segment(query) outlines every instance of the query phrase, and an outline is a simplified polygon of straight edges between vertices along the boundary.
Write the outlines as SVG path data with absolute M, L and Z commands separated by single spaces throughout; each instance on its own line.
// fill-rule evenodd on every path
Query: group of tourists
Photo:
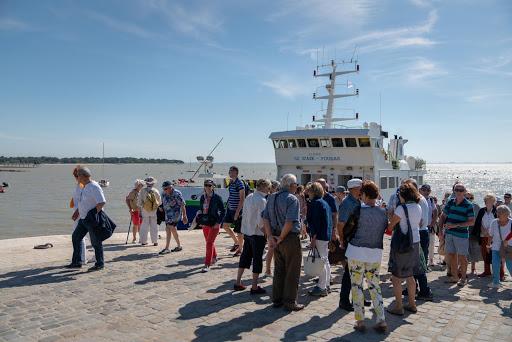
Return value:
M 245 291 L 242 279 L 245 270 L 252 268 L 250 295 L 265 294 L 266 290 L 258 285 L 258 281 L 265 268 L 265 276 L 272 277 L 272 302 L 274 307 L 283 307 L 290 311 L 300 311 L 305 307 L 297 302 L 303 255 L 302 240 L 307 239 L 308 249 L 317 254 L 322 263 L 316 285 L 308 291 L 311 296 L 327 296 L 331 292 L 332 272 L 329 260 L 331 253 L 340 253 L 343 268 L 339 304 L 340 309 L 355 312 L 355 330 L 363 332 L 366 328 L 364 317 L 365 306 L 373 306 L 377 319 L 373 328 L 380 333 L 387 332 L 386 313 L 401 316 L 406 312 L 417 313 L 416 301 L 432 301 L 434 295 L 428 284 L 427 274 L 436 263 L 434 257 L 435 239 L 439 239 L 438 255 L 444 257 L 439 263 L 446 266 L 447 276 L 446 283 L 464 287 L 467 283 L 468 265 L 472 265 L 470 275 L 475 275 L 475 263 L 484 261 L 484 270 L 478 277 L 493 277 L 489 287 L 497 288 L 504 279 L 504 266 L 512 275 L 512 241 L 511 194 L 505 194 L 501 203 L 491 194 L 484 197 L 484 207 L 480 208 L 462 183 L 457 182 L 441 201 L 432 195 L 432 188 L 426 184 L 419 186 L 414 179 L 404 179 L 396 191 L 387 202 L 381 197 L 379 187 L 372 181 L 353 178 L 345 186 L 338 186 L 331 192 L 325 179 L 318 179 L 303 186 L 298 184 L 296 175 L 285 174 L 279 182 L 262 179 L 256 181 L 254 191 L 248 192 L 245 184 L 238 177 L 238 168 L 234 166 L 229 169 L 228 199 L 225 205 L 212 180 L 205 180 L 199 208 L 193 222 L 202 228 L 205 241 L 205 257 L 202 272 L 208 272 L 218 259 L 215 241 L 222 227 L 234 242 L 230 250 L 239 259 L 234 291 Z M 177 228 L 179 222 L 188 223 L 186 205 L 182 193 L 169 181 L 162 182 L 162 194 L 155 188 L 156 180 L 149 176 L 146 180 L 136 180 L 133 189 L 126 198 L 133 228 L 133 244 L 136 240 L 138 232 L 140 245 L 147 245 L 148 231 L 153 245 L 158 246 L 158 219 L 166 223 L 166 245 L 160 254 L 182 251 Z M 72 263 L 67 267 L 78 268 L 86 262 L 84 237 L 88 233 L 95 252 L 96 264 L 90 271 L 103 269 L 103 245 L 84 219 L 94 209 L 99 214 L 106 202 L 101 187 L 91 179 L 91 171 L 80 165 L 73 172 L 77 182 L 72 201 L 74 227 Z M 390 272 L 395 302 L 385 309 L 379 280 L 386 234 L 391 236 L 388 268 Z M 171 250 L 169 245 L 173 236 L 177 246 Z M 365 301 L 365 279 L 370 297 Z

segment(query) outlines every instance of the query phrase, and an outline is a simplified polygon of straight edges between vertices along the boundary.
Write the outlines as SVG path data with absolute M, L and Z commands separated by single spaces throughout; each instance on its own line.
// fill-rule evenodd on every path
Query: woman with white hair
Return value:
M 496 208 L 497 218 L 491 224 L 490 235 L 492 240 L 491 244 L 486 247 L 491 250 L 492 260 L 492 275 L 493 281 L 489 285 L 489 287 L 496 288 L 500 288 L 500 266 L 502 258 L 504 258 L 506 266 L 510 274 L 512 274 L 512 257 L 509 255 L 501 253 L 503 249 L 512 248 L 512 218 L 510 218 L 511 210 L 505 205 L 501 205 Z
M 139 193 L 144 185 L 144 181 L 139 179 L 135 181 L 134 187 L 126 197 L 125 201 L 128 207 L 131 218 L 131 221 L 133 229 L 133 238 L 132 243 L 136 242 L 137 233 L 139 232 L 142 220 L 140 211 L 137 205 L 137 198 Z
M 142 222 L 140 230 L 140 241 L 143 246 L 147 245 L 147 240 L 148 230 L 150 233 L 151 239 L 154 246 L 158 246 L 158 233 L 157 216 L 156 212 L 161 203 L 161 197 L 159 191 L 153 187 L 156 182 L 156 178 L 149 177 L 144 180 L 146 187 L 141 190 L 138 196 L 137 205 L 141 209 L 142 215 Z

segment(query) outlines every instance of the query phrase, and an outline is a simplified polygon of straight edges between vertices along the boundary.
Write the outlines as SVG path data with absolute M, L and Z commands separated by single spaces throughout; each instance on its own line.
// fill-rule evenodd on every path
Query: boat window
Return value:
M 280 148 L 288 148 L 288 142 L 285 140 L 280 140 Z
M 372 146 L 370 144 L 370 139 L 368 138 L 360 138 L 358 139 L 359 141 L 359 146 L 362 147 L 368 147 Z
M 339 185 L 347 187 L 347 184 L 349 180 L 353 178 L 352 175 L 339 175 L 338 178 L 338 185 Z
M 378 139 L 371 139 L 372 144 L 371 142 L 372 147 L 376 148 L 380 148 L 380 144 Z
M 394 177 L 389 177 L 388 183 L 389 187 L 390 188 L 394 188 L 396 187 L 396 183 L 395 182 L 396 178 Z
M 279 140 L 273 140 L 274 146 L 274 148 L 277 148 L 275 149 L 279 148 Z
M 332 138 L 332 146 L 335 147 L 343 147 L 343 139 L 341 138 Z
M 388 177 L 381 177 L 380 180 L 380 189 L 387 189 L 388 187 Z
M 308 145 L 310 147 L 314 148 L 318 148 L 319 146 L 319 144 L 318 139 L 307 139 Z
M 320 146 L 323 147 L 330 147 L 330 140 L 328 139 L 320 139 Z
M 311 180 L 311 174 L 302 174 L 301 177 L 301 184 L 306 184 L 310 182 Z
M 297 139 L 298 147 L 302 148 L 306 148 L 307 147 L 305 139 Z M 304 182 L 303 184 L 305 184 Z
M 288 139 L 288 144 L 290 148 L 296 148 L 297 146 L 297 145 L 294 139 Z
M 354 138 L 345 138 L 345 146 L 348 147 L 357 147 L 356 139 Z
M 418 176 L 418 184 L 423 185 L 423 176 Z

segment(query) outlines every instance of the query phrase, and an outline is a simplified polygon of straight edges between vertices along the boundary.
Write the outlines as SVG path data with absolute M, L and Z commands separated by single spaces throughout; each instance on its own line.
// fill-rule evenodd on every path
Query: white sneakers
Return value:
M 210 268 L 209 266 L 204 266 L 206 267 L 202 268 L 201 272 L 204 273 L 205 273 L 209 272 Z

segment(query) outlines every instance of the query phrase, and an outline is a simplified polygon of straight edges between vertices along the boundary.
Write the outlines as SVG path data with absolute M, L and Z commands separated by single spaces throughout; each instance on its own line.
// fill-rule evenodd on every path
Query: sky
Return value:
M 105 155 L 193 160 L 198 155 L 204 155 L 223 137 L 223 141 L 214 154 L 217 161 L 274 162 L 274 151 L 268 134 L 311 123 L 312 117 L 326 104 L 312 99 L 312 92 L 321 93 L 326 80 L 312 78 L 312 72 L 318 63 L 328 63 L 332 58 L 348 60 L 357 57 L 361 72 L 339 80 L 338 92 L 349 92 L 347 80 L 359 89 L 360 96 L 336 102 L 338 117 L 358 112 L 361 120 L 350 125 L 382 121 L 383 129 L 408 139 L 405 154 L 421 157 L 431 162 L 510 162 L 512 158 L 507 142 L 512 134 L 512 2 L 507 0 L 223 0 L 166 1 L 162 0 L 56 1 L 0 0 L 0 156 L 101 156 L 101 145 L 105 142 Z

